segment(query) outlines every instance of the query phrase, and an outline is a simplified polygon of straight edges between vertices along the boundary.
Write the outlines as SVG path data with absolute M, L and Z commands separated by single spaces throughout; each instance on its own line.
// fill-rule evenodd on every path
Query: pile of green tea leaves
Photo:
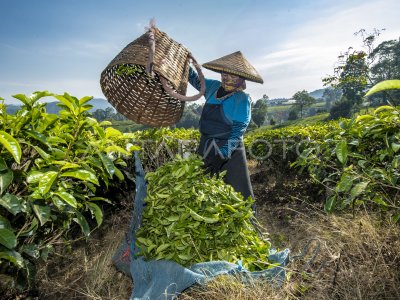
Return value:
M 161 259 L 172 260 L 184 266 L 189 266 L 195 263 L 216 260 L 221 260 L 236 263 L 241 260 L 244 267 L 251 271 L 266 269 L 268 265 L 268 256 L 270 244 L 266 239 L 261 239 L 250 220 L 254 217 L 251 206 L 254 200 L 250 197 L 246 200 L 229 185 L 225 184 L 222 178 L 213 177 L 204 173 L 202 160 L 195 155 L 185 159 L 178 156 L 173 160 L 145 176 L 148 182 L 146 202 L 142 225 L 137 232 L 137 245 L 140 250 L 140 254 L 147 259 Z

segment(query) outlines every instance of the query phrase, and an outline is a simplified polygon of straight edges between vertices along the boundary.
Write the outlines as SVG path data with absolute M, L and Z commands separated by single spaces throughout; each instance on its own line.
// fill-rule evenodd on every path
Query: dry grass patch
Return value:
M 96 300 L 107 299 L 111 300 L 128 299 L 131 293 L 132 284 L 132 280 L 128 277 L 117 271 L 112 264 L 111 259 L 123 238 L 130 222 L 130 212 L 117 214 L 101 226 L 102 228 L 94 232 L 92 237 L 87 242 L 83 241 L 76 244 L 71 245 L 71 249 L 65 249 L 61 251 L 46 264 L 41 267 L 38 281 L 40 293 L 40 299 L 91 299 Z

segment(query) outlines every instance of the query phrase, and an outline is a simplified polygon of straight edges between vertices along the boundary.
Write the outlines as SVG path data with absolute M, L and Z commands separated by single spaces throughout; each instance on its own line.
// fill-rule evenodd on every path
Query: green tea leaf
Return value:
M 353 199 L 355 198 L 364 192 L 369 183 L 370 182 L 362 182 L 358 183 L 351 189 L 350 194 L 351 198 Z
M 4 159 L 0 157 L 0 172 L 7 171 L 9 169 Z
M 379 92 L 394 89 L 400 89 L 400 80 L 386 80 L 376 84 L 367 92 L 365 96 L 367 97 Z
M 385 105 L 381 106 L 376 109 L 375 108 L 374 114 L 377 114 L 383 111 L 387 110 L 391 111 L 394 110 L 394 107 L 388 105 Z
M 168 248 L 171 244 L 169 243 L 165 243 L 167 244 L 161 244 L 156 250 L 156 254 L 157 254 Z
M 346 173 L 342 174 L 342 175 L 340 180 L 336 187 L 337 192 L 348 192 L 352 186 L 355 179 L 355 176 Z
M 355 122 L 366 121 L 373 119 L 374 119 L 374 116 L 370 115 L 359 115 L 361 116 L 357 116 L 357 119 L 356 117 Z
M 87 221 L 83 215 L 77 211 L 75 211 L 76 217 L 77 218 L 73 218 L 74 221 L 79 224 L 84 235 L 87 237 L 90 235 L 90 228 L 88 223 L 87 222 Z
M 23 253 L 25 253 L 33 258 L 38 259 L 40 256 L 40 251 L 38 245 L 34 244 L 26 244 L 22 246 L 20 250 Z
M 393 142 L 391 145 L 392 150 L 396 153 L 400 150 L 400 144 L 398 143 Z
M 12 182 L 14 177 L 13 174 L 13 172 L 9 169 L 8 169 L 5 171 L 0 172 L 0 196 L 4 193 Z
M 111 126 L 112 124 L 112 122 L 108 121 L 103 121 L 99 123 L 99 126 Z
M 66 162 L 64 161 L 62 162 L 63 166 L 62 165 L 61 170 L 72 169 L 80 168 L 81 166 L 81 165 L 74 163 Z
M 94 214 L 96 221 L 99 227 L 102 224 L 103 220 L 103 213 L 100 207 L 94 203 L 88 202 L 86 203 L 90 210 L 93 216 Z
M 112 178 L 115 173 L 115 166 L 112 160 L 105 154 L 101 152 L 98 152 L 98 154 L 107 172 L 110 176 Z
M 113 137 L 121 137 L 122 135 L 122 133 L 118 130 L 112 127 L 107 127 L 105 130 L 105 135 L 106 139 L 109 139 Z
M 53 193 L 58 196 L 64 201 L 71 206 L 75 208 L 77 208 L 77 202 L 74 196 L 69 193 L 68 193 L 64 191 L 60 191 L 60 192 Z
M 25 264 L 24 260 L 20 253 L 13 250 L 9 250 L 11 251 L 0 251 L 0 258 L 3 259 L 8 260 L 19 268 L 21 269 L 24 268 Z
M 373 201 L 378 204 L 382 206 L 387 207 L 388 205 L 381 197 L 377 196 L 373 198 Z
M 4 217 L 0 215 L 0 229 L 7 229 L 12 230 L 12 228 L 10 224 L 9 220 Z
M 39 221 L 42 226 L 50 219 L 51 211 L 50 207 L 48 206 L 44 206 L 36 204 L 33 204 L 32 207 L 35 214 Z
M 71 177 L 79 179 L 84 181 L 88 181 L 94 184 L 99 185 L 99 184 L 98 180 L 95 174 L 87 170 L 81 169 L 79 170 L 69 171 L 61 174 L 60 176 L 63 177 Z
M 38 153 L 45 161 L 49 161 L 51 157 L 51 156 L 42 149 L 41 148 L 37 146 L 33 146 L 33 147 Z
M 27 182 L 31 184 L 38 183 L 40 180 L 44 173 L 41 173 L 43 172 L 33 170 L 33 171 L 30 172 L 27 177 Z
M 112 146 L 108 146 L 103 150 L 106 152 L 114 152 L 123 154 L 128 155 L 129 155 L 129 152 L 128 151 L 124 149 L 119 146 L 115 145 L 110 145 Z
M 125 179 L 125 178 L 122 172 L 116 167 L 115 168 L 115 174 L 118 179 L 122 181 Z
M 47 137 L 43 134 L 42 133 L 29 129 L 31 130 L 26 130 L 25 133 L 33 138 L 38 141 L 39 141 L 45 145 L 48 146 Z
M 348 151 L 347 144 L 346 140 L 341 140 L 341 141 L 337 143 L 335 150 L 336 155 L 339 161 L 343 164 L 345 164 L 347 161 Z
M 0 131 L 0 144 L 2 144 L 12 155 L 15 161 L 19 164 L 20 162 L 22 153 L 20 145 L 16 139 L 6 132 L 4 131 Z
M 12 97 L 19 100 L 25 105 L 29 107 L 33 106 L 31 104 L 31 99 L 25 95 L 23 94 L 15 94 L 17 95 L 12 95 Z
M 17 196 L 8 193 L 6 194 L 0 198 L 0 205 L 7 209 L 8 211 L 14 215 L 15 215 L 23 210 L 23 207 L 21 201 Z
M 48 171 L 42 175 L 39 181 L 39 183 L 38 190 L 41 195 L 44 195 L 49 192 L 52 186 L 58 175 L 58 173 L 54 171 Z
M 60 101 L 67 109 L 68 107 L 69 112 L 73 113 L 74 111 L 74 106 L 73 101 L 70 100 L 65 97 L 67 95 L 55 95 L 54 97 Z
M 0 244 L 4 245 L 6 247 L 11 250 L 11 249 L 15 248 L 17 244 L 17 240 L 15 235 L 11 230 L 2 228 L 4 229 L 0 229 Z
M 79 100 L 79 104 L 82 105 L 93 99 L 93 97 L 91 96 L 86 96 L 80 99 Z

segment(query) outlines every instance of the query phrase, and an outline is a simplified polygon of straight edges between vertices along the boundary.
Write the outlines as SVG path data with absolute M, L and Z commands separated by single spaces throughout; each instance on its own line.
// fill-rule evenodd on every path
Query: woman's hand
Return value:
M 205 158 L 204 164 L 205 172 L 210 174 L 215 175 L 219 173 L 222 167 L 228 160 L 229 159 L 224 158 L 219 155 L 215 155 L 215 156 Z

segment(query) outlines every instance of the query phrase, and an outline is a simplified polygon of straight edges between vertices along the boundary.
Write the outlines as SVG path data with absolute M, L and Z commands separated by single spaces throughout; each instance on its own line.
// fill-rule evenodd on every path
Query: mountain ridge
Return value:
M 112 108 L 115 110 L 112 106 L 106 99 L 100 98 L 94 98 L 87 103 L 91 105 L 94 107 L 88 111 L 93 112 L 97 110 L 97 109 L 101 109 L 105 110 L 107 108 Z M 45 102 L 46 104 L 46 109 L 47 113 L 55 114 L 59 114 L 57 113 L 62 109 L 56 104 L 61 103 L 58 101 L 53 101 L 49 102 Z M 21 105 L 15 104 L 7 104 L 6 102 L 6 112 L 10 114 L 14 114 L 20 108 L 22 104 Z

